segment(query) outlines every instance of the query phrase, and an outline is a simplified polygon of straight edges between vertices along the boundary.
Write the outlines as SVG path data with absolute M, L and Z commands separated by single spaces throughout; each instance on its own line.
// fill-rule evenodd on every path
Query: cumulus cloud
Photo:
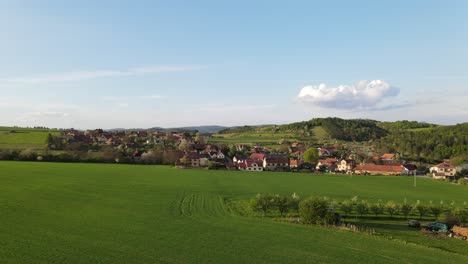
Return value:
M 347 109 L 368 108 L 373 107 L 385 98 L 395 96 L 399 94 L 399 89 L 382 80 L 375 80 L 369 81 L 363 80 L 351 85 L 341 85 L 337 87 L 329 87 L 323 83 L 317 86 L 306 86 L 302 88 L 298 96 L 298 100 L 304 103 L 312 104 L 327 108 Z

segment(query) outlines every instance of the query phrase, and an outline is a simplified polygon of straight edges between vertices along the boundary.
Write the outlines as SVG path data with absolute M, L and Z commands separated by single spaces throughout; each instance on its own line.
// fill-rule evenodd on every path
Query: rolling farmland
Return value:
M 224 203 L 224 199 L 239 200 L 249 199 L 259 193 L 296 193 L 303 197 L 314 195 L 324 195 L 338 199 L 348 199 L 356 195 L 369 201 L 384 200 L 441 200 L 462 203 L 468 200 L 468 188 L 420 178 L 417 188 L 412 187 L 412 179 L 403 177 L 355 177 L 285 173 L 252 173 L 198 170 L 178 170 L 171 167 L 155 166 L 10 162 L 0 162 L 0 263 L 313 263 L 441 263 L 463 263 L 468 261 L 468 252 L 466 242 L 457 240 L 440 241 L 423 237 L 419 231 L 400 229 L 401 237 L 415 237 L 414 241 L 407 242 L 398 237 L 391 239 L 386 236 L 374 236 L 329 228 L 277 222 L 270 218 L 240 216 L 229 210 Z

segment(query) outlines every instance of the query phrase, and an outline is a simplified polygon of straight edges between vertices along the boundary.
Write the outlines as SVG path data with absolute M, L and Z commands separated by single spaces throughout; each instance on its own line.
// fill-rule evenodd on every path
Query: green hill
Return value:
M 7 127 L 0 127 L 0 149 L 6 149 L 10 150 L 19 149 L 19 150 L 26 149 L 40 150 L 44 149 L 46 142 L 47 136 L 49 133 L 54 134 L 59 134 L 58 130 L 54 130 L 41 128 L 29 128 Z

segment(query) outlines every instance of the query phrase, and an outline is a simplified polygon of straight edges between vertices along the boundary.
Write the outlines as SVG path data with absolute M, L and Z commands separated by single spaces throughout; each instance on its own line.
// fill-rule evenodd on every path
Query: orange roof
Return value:
M 298 160 L 290 160 L 290 166 L 298 166 L 302 164 L 302 161 Z
M 381 158 L 384 159 L 392 159 L 396 156 L 394 155 L 396 154 L 386 153 L 382 155 Z
M 386 165 L 366 164 L 361 164 L 356 167 L 356 170 L 365 171 L 385 172 L 399 173 L 402 169 L 401 165 Z

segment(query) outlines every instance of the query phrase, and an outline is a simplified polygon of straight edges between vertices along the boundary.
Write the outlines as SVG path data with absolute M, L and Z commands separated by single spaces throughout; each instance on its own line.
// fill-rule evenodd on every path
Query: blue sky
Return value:
M 448 124 L 468 121 L 468 2 L 463 1 L 33 1 L 0 1 L 0 125 L 7 125 L 94 128 L 205 125 L 234 125 L 294 122 L 327 116 L 389 120 L 406 119 Z

